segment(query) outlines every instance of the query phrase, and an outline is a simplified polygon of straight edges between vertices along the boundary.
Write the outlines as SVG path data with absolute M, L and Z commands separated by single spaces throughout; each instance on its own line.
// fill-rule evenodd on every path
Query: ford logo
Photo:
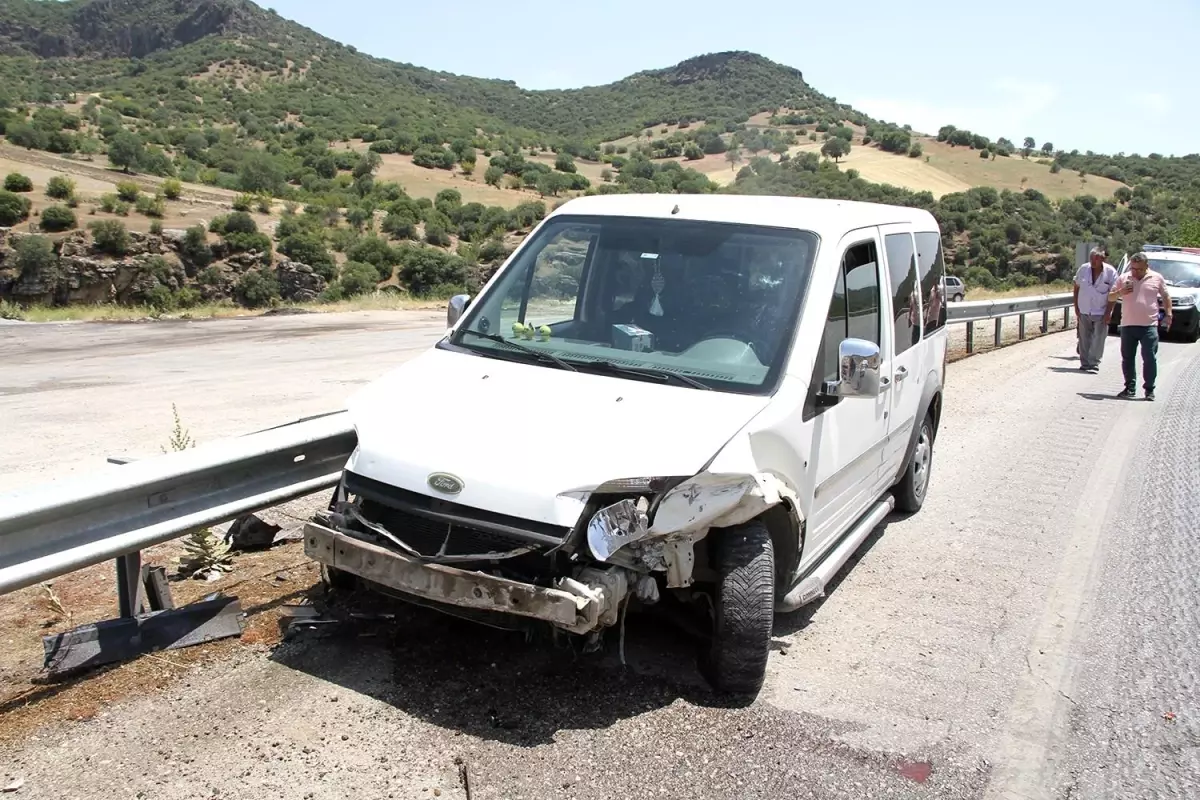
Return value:
M 428 485 L 433 489 L 441 493 L 452 495 L 456 495 L 462 491 L 464 487 L 463 482 L 455 476 L 445 473 L 433 473 L 428 476 L 427 481 Z

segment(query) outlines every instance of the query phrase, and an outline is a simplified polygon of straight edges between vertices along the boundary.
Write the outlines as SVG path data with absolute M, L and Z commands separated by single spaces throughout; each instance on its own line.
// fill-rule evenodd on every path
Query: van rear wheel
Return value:
M 712 636 L 700 660 L 701 671 L 712 687 L 721 693 L 756 696 L 764 682 L 773 623 L 775 595 L 775 575 L 773 547 L 768 530 L 761 521 L 755 520 L 736 527 L 711 532 L 712 555 L 717 577 L 713 600 Z
M 927 415 L 922 422 L 917 441 L 903 477 L 895 487 L 893 491 L 897 509 L 906 513 L 915 513 L 921 509 L 928 489 L 932 464 L 934 435 L 931 417 Z

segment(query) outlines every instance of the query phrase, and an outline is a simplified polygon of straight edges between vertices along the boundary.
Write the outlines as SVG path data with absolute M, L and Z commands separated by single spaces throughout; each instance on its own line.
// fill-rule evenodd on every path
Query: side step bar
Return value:
M 824 596 L 826 586 L 850 557 L 873 531 L 894 508 L 896 500 L 889 492 L 865 514 L 843 539 L 807 577 L 801 581 L 780 601 L 776 605 L 776 611 L 782 613 L 792 612 Z

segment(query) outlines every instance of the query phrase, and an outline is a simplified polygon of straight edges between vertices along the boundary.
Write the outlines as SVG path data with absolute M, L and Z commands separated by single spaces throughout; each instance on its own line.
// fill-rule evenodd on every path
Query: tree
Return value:
M 493 165 L 487 168 L 484 175 L 485 182 L 489 185 L 498 187 L 504 175 L 504 170 L 497 166 Z
M 725 154 L 725 159 L 731 166 L 731 170 L 733 169 L 743 160 L 740 147 L 735 144 L 728 149 Z
M 11 227 L 28 218 L 32 205 L 28 199 L 6 190 L 0 190 L 0 227 Z
M 558 153 L 555 162 L 555 169 L 565 173 L 575 173 L 577 169 L 574 159 L 569 153 L 562 151 Z
M 353 296 L 370 292 L 375 290 L 377 286 L 377 270 L 373 265 L 350 261 L 343 266 L 339 283 L 345 296 Z
M 15 259 L 15 264 L 20 275 L 24 277 L 47 279 L 57 263 L 57 258 L 53 249 L 53 244 L 49 238 L 42 236 L 27 236 L 14 243 Z
M 352 172 L 352 176 L 357 179 L 366 176 L 373 175 L 382 163 L 382 157 L 377 153 L 369 150 L 358 162 L 355 166 Z
M 53 205 L 43 210 L 41 217 L 41 228 L 46 231 L 55 232 L 73 229 L 77 226 L 77 219 L 75 213 L 64 205 Z
M 110 255 L 118 257 L 126 255 L 130 248 L 130 239 L 126 227 L 122 222 L 114 220 L 103 220 L 91 223 L 89 227 L 92 233 L 94 245 L 97 249 Z
M 850 151 L 850 144 L 843 139 L 838 137 L 833 137 L 824 143 L 821 149 L 821 154 L 831 159 L 836 163 L 842 157 L 846 156 Z
M 1036 140 L 1032 137 L 1025 137 L 1024 141 L 1023 146 L 1025 150 L 1030 151 L 1036 148 Z
M 144 144 L 140 137 L 127 131 L 122 131 L 112 138 L 108 146 L 108 158 L 113 165 L 128 173 L 137 168 L 144 156 L 145 149 Z
M 4 187 L 5 191 L 23 193 L 33 191 L 33 185 L 32 181 L 29 177 L 19 173 L 14 172 L 7 175 L 4 181 Z
M 69 200 L 74 197 L 76 186 L 74 181 L 64 176 L 57 175 L 49 179 L 46 190 L 46 195 L 52 199 Z
M 1054 149 L 1053 143 L 1048 141 L 1043 143 L 1041 150 L 1043 154 L 1048 156 L 1053 153 Z

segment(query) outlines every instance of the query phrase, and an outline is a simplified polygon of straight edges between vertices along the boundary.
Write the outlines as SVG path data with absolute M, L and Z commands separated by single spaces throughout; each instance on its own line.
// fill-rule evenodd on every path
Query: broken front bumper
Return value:
M 398 591 L 430 601 L 465 608 L 502 613 L 541 620 L 575 633 L 585 633 L 599 627 L 615 624 L 620 605 L 629 589 L 623 570 L 584 569 L 573 578 L 561 578 L 556 588 L 548 588 L 435 563 L 428 563 L 352 537 L 311 521 L 304 529 L 305 554 L 318 562 Z

